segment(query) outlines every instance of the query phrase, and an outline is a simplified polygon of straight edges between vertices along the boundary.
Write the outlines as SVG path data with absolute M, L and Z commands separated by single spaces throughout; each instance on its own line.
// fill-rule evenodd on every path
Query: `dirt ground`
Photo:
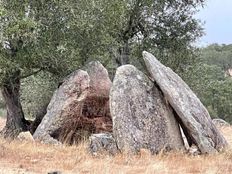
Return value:
M 174 152 L 166 154 L 161 154 L 154 156 L 145 151 L 141 152 L 141 154 L 136 156 L 132 156 L 124 154 L 120 154 L 115 157 L 103 154 L 97 157 L 91 156 L 87 151 L 87 143 L 84 142 L 77 146 L 57 146 L 47 145 L 35 142 L 18 141 L 20 140 L 11 141 L 0 139 L 0 174 L 32 174 L 47 173 L 53 171 L 59 171 L 63 174 L 77 174 L 81 173 L 86 174 L 135 174 L 139 173 L 144 174 L 196 174 L 200 173 L 205 174 L 228 174 L 232 173 L 232 151 L 230 148 L 225 152 L 212 155 L 193 156 L 179 152 Z M 221 130 L 231 146 L 232 144 L 232 127 L 223 127 Z M 6 121 L 0 117 L 0 130 L 4 125 Z

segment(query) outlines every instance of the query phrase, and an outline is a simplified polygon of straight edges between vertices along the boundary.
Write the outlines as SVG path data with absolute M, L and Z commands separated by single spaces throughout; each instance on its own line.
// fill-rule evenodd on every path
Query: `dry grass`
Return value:
M 194 174 L 198 173 L 209 174 L 228 174 L 232 172 L 232 149 L 220 154 L 203 156 L 192 156 L 185 154 L 178 153 L 160 154 L 156 156 L 152 156 L 148 153 L 146 151 L 142 152 L 140 156 L 130 156 L 121 154 L 114 157 L 106 155 L 104 155 L 97 157 L 91 157 L 86 150 L 86 144 L 84 143 L 78 146 L 68 147 L 62 146 L 62 147 L 46 145 L 33 142 L 25 142 L 15 141 L 11 142 L 1 139 L 0 140 L 0 173 L 46 173 L 50 171 L 61 171 L 62 173 L 74 173 L 76 174 L 81 173 L 86 174 L 90 173 L 97 174 L 133 174 L 137 173 L 154 174 Z M 226 127 L 221 130 L 231 145 L 232 145 L 232 127 Z M 4 125 L 4 121 L 0 119 L 0 127 Z

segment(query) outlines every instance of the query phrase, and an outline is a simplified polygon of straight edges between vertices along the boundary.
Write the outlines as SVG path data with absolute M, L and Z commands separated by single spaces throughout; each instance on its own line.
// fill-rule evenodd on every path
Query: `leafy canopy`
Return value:
M 23 78 L 38 71 L 43 70 L 58 74 L 66 73 L 92 59 L 99 59 L 106 65 L 112 65 L 117 55 L 117 49 L 126 42 L 130 45 L 130 52 L 131 62 L 140 63 L 141 51 L 145 49 L 155 52 L 162 58 L 166 58 L 165 61 L 177 68 L 186 63 L 184 56 L 191 52 L 191 43 L 202 34 L 202 30 L 197 20 L 193 16 L 199 6 L 203 5 L 203 1 L 195 0 L 190 1 L 182 0 L 159 0 L 155 1 L 147 0 L 132 0 L 128 1 L 122 0 L 93 0 L 89 1 L 73 0 L 68 1 L 52 0 L 47 1 L 41 0 L 27 0 L 23 1 L 9 0 L 1 0 L 0 5 L 1 38 L 0 57 L 0 79 L 6 78 L 12 74 L 12 71 L 20 70 Z

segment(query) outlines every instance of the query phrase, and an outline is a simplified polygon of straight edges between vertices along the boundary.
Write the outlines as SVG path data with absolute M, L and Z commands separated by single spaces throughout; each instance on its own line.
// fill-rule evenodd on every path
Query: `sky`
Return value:
M 206 6 L 202 9 L 200 11 L 196 16 L 197 18 L 203 20 L 201 21 L 205 22 L 204 26 L 206 35 L 202 37 L 199 41 L 200 46 L 201 45 L 206 45 L 214 43 L 225 44 L 232 44 L 232 0 L 207 0 L 207 2 Z

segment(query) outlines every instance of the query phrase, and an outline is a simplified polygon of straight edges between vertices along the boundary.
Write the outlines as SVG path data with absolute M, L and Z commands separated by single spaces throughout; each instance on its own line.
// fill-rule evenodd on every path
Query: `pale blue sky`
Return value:
M 212 43 L 227 44 L 232 44 L 232 0 L 207 0 L 207 5 L 202 9 L 200 11 L 197 15 L 197 19 L 198 18 L 205 22 L 204 26 L 206 35 L 200 39 L 199 43 L 201 44 L 199 45 L 207 45 Z

